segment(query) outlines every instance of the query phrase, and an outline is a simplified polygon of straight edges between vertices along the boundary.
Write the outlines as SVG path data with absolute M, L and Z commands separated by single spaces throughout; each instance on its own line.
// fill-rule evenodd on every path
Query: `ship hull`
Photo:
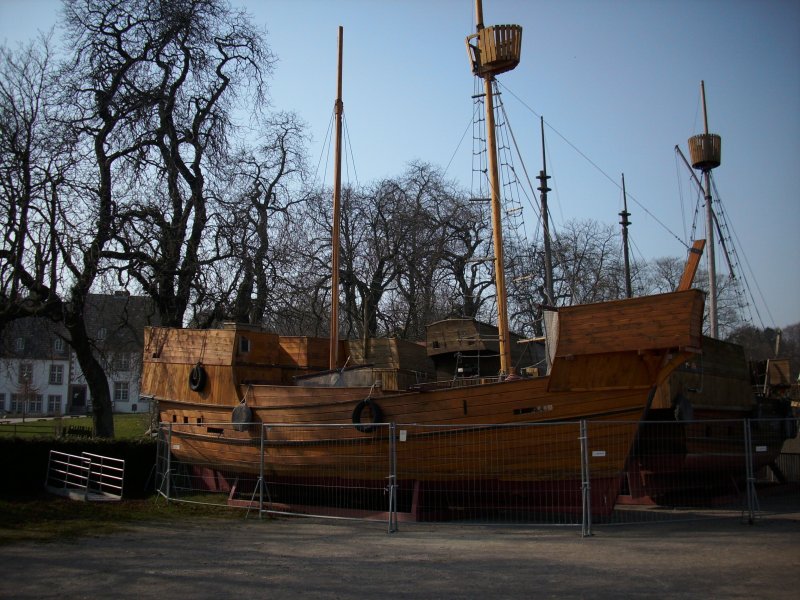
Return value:
M 159 403 L 171 454 L 180 461 L 225 472 L 225 482 L 240 476 L 261 477 L 275 490 L 290 488 L 328 490 L 333 494 L 342 488 L 384 490 L 393 468 L 400 500 L 416 493 L 413 511 L 419 519 L 468 506 L 484 512 L 512 506 L 518 509 L 569 513 L 580 512 L 583 506 L 582 460 L 588 460 L 588 480 L 592 511 L 598 515 L 608 514 L 613 506 L 649 395 L 647 390 L 634 390 L 546 395 L 546 379 L 517 381 L 433 392 L 391 395 L 371 399 L 392 426 L 375 424 L 347 425 L 359 400 L 287 405 L 286 389 L 251 388 L 248 405 L 252 412 L 252 423 L 243 426 L 230 423 L 230 410 L 163 401 Z M 579 418 L 590 420 L 583 451 Z M 476 412 L 469 418 L 463 414 L 465 405 Z M 531 407 L 540 412 L 539 421 L 532 417 Z M 219 477 L 211 477 L 212 487 L 219 486 Z M 272 399 L 283 403 L 277 406 L 265 406 Z M 488 423 L 502 415 L 507 422 Z

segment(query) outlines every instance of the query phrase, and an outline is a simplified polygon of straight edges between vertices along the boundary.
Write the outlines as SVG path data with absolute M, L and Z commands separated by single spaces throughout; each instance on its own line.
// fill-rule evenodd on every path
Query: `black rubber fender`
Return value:
M 352 413 L 352 421 L 358 431 L 365 433 L 369 433 L 375 430 L 376 428 L 374 424 L 383 422 L 383 413 L 379 405 L 374 400 L 367 398 L 358 403 L 355 407 Z M 362 424 L 361 417 L 365 408 L 369 408 L 372 415 L 372 424 Z
M 189 377 L 189 386 L 192 391 L 201 392 L 205 387 L 208 379 L 207 374 L 203 366 L 199 363 L 197 363 L 190 372 Z

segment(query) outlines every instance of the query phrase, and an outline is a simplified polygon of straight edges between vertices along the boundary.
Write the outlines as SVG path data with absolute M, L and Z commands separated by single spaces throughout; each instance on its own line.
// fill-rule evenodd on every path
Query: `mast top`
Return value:
M 721 137 L 716 134 L 709 133 L 704 81 L 701 81 L 701 92 L 703 109 L 705 133 L 690 137 L 688 141 L 692 167 L 703 172 L 707 172 L 721 165 Z
M 522 30 L 522 26 L 509 24 L 484 27 L 480 23 L 478 32 L 466 37 L 466 44 L 472 67 L 473 74 L 483 78 L 492 77 L 498 74 L 514 69 L 520 63 Z
M 514 69 L 520 62 L 522 27 L 518 25 L 499 25 L 484 27 L 483 18 L 482 0 L 475 0 L 475 15 L 477 27 L 477 32 L 466 38 L 467 49 L 474 75 L 484 78 L 492 78 L 496 75 Z

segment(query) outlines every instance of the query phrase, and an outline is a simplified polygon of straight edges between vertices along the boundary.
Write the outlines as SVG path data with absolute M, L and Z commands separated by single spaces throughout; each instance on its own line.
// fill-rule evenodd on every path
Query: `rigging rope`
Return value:
M 730 279 L 733 284 L 737 302 L 738 315 L 744 322 L 752 324 L 753 320 L 751 308 L 755 311 L 760 326 L 764 330 L 764 323 L 759 311 L 755 296 L 751 288 L 749 277 L 737 277 L 737 271 L 741 271 L 737 248 L 742 246 L 732 227 L 728 223 L 724 206 L 712 173 L 710 178 L 713 195 L 718 208 L 712 215 L 719 235 L 719 242 L 724 252 L 730 271 Z M 697 192 L 697 199 L 692 227 L 692 238 L 695 237 L 701 202 L 705 202 L 705 193 L 701 183 L 681 154 L 689 170 Z M 762 303 L 774 325 L 774 320 L 764 297 L 761 291 L 754 273 L 745 254 L 744 259 L 758 292 Z M 681 152 L 676 145 L 676 154 Z
M 492 85 L 495 102 L 496 141 L 498 154 L 497 161 L 500 189 L 504 215 L 503 226 L 505 244 L 510 251 L 506 253 L 505 269 L 507 277 L 506 281 L 512 306 L 511 318 L 517 331 L 536 330 L 536 322 L 542 321 L 538 314 L 538 305 L 533 302 L 539 280 L 541 256 L 537 249 L 539 228 L 535 228 L 535 234 L 531 236 L 526 222 L 523 198 L 534 212 L 541 227 L 542 219 L 538 205 L 534 200 L 538 198 L 527 171 L 499 91 L 495 80 Z M 473 99 L 475 103 L 473 132 L 473 157 L 472 196 L 486 197 L 491 184 L 489 180 L 486 141 L 486 122 L 483 113 L 485 94 L 479 92 L 477 79 Z M 515 153 L 524 171 L 521 178 L 514 162 Z M 522 178 L 527 182 L 527 189 L 523 182 Z M 535 279 L 536 283 L 526 283 Z
M 689 239 L 686 227 L 687 222 L 686 213 L 685 200 L 683 192 L 683 187 L 681 184 L 681 179 L 680 175 L 681 171 L 677 151 L 675 155 L 676 180 L 677 184 L 681 213 L 681 221 L 684 231 L 683 230 L 684 240 Z
M 318 178 L 320 166 L 322 162 L 323 157 L 325 157 L 325 168 L 322 179 L 323 183 L 327 176 L 327 169 L 330 156 L 330 149 L 332 137 L 332 133 L 335 116 L 335 112 L 332 112 L 326 133 L 321 149 L 319 158 L 313 180 L 313 184 L 312 187 L 316 187 L 319 180 Z
M 350 182 L 349 166 L 352 162 L 353 174 L 353 178 L 355 182 L 356 188 L 360 188 L 354 157 L 352 144 L 350 138 L 348 124 L 343 110 L 344 139 L 345 143 L 345 156 L 347 159 L 348 155 L 347 151 L 349 148 L 349 161 L 346 162 L 347 166 L 347 181 Z
M 545 121 L 548 127 L 577 153 L 615 186 L 621 190 L 620 184 L 616 181 L 593 161 L 580 150 L 562 134 L 552 126 L 549 122 Z M 688 250 L 689 246 L 665 224 L 641 203 L 628 191 L 627 196 L 660 226 Z M 527 109 L 533 114 L 541 118 L 539 114 L 527 104 L 512 91 L 504 85 L 499 84 Z
M 447 173 L 453 161 L 465 138 L 467 133 L 473 125 L 475 120 L 475 111 L 478 105 L 474 105 L 476 106 L 471 117 L 457 145 L 452 154 L 448 163 L 443 172 L 443 177 Z
M 734 277 L 737 295 L 744 300 L 745 306 L 750 307 L 741 284 L 743 279 L 762 330 L 764 325 L 748 281 L 747 277 L 735 277 L 735 271 L 741 270 L 737 247 L 742 247 L 732 226 L 728 223 L 726 211 L 712 174 L 711 180 L 713 192 L 719 207 L 719 219 L 718 226 L 723 247 L 731 270 L 732 277 Z M 755 274 L 751 272 L 752 277 L 761 297 L 762 302 L 774 327 L 775 323 L 759 287 Z M 732 242 L 736 237 L 736 245 Z M 728 245 L 723 242 L 727 239 Z M 730 257 L 728 250 L 730 245 Z

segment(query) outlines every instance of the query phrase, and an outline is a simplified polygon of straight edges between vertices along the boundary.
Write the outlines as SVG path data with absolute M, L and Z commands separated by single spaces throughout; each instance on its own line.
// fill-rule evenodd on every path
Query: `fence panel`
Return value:
M 111 499 L 121 499 L 123 494 L 123 490 L 125 467 L 125 461 L 121 459 L 103 456 L 82 451 L 82 455 L 90 460 L 91 466 L 90 473 L 87 484 L 87 492 L 97 497 L 105 497 Z
M 320 425 L 203 423 L 199 424 L 161 424 L 159 440 L 159 492 L 170 499 L 234 506 L 274 513 L 385 520 L 390 520 L 392 460 L 390 449 L 390 426 L 386 424 L 369 424 L 367 432 L 358 431 L 352 424 Z
M 204 423 L 193 424 L 162 423 L 159 429 L 158 452 L 158 492 L 170 500 L 245 508 L 255 508 L 261 463 L 260 424 Z
M 397 424 L 398 519 L 412 521 L 455 520 L 476 522 L 534 523 L 580 525 L 583 508 L 580 427 L 578 422 L 544 424 L 465 426 L 430 426 L 410 424 Z
M 753 466 L 753 478 L 757 501 L 756 508 L 761 514 L 793 512 L 800 512 L 800 439 L 797 434 L 798 419 L 776 419 L 750 419 Z
M 617 502 L 617 508 L 609 522 L 626 523 L 661 520 L 716 518 L 737 518 L 752 521 L 761 510 L 761 498 L 768 492 L 766 475 L 775 468 L 785 436 L 783 427 L 790 427 L 793 421 L 780 419 L 750 420 L 647 421 L 642 423 L 626 466 L 622 492 Z M 598 429 L 599 424 L 590 423 L 590 430 Z
M 79 456 L 51 450 L 49 454 L 48 467 L 45 488 L 52 493 L 67 496 L 74 499 L 89 500 L 122 500 L 125 460 L 84 452 Z
M 264 471 L 265 495 L 264 508 L 269 512 L 388 520 L 391 506 L 392 462 L 389 424 L 370 425 L 360 432 L 351 424 L 327 425 L 297 425 L 272 424 L 264 426 Z
M 88 485 L 91 467 L 91 460 L 85 456 L 78 456 L 53 450 L 49 451 L 48 468 L 45 483 L 45 488 L 52 493 L 79 498 L 85 497 L 86 491 Z

